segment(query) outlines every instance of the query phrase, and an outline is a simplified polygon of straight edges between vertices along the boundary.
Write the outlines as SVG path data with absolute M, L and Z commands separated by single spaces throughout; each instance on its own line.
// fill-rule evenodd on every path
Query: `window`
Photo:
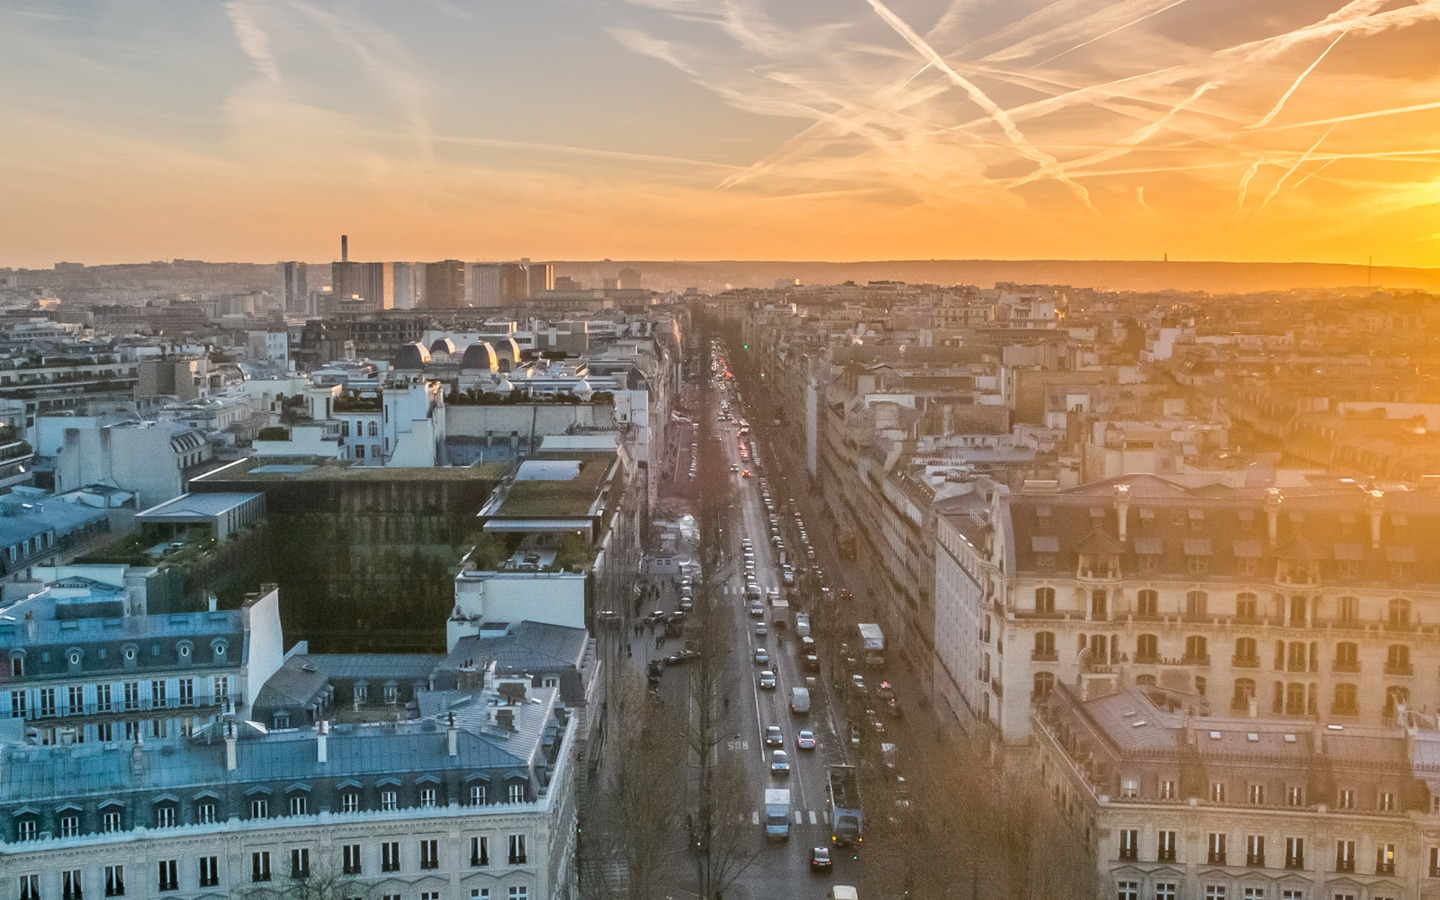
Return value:
M 22 719 L 26 717 L 27 711 L 27 693 L 23 690 L 14 690 L 11 695 L 12 717 Z
M 251 801 L 251 818 L 255 819 L 268 818 L 268 799 L 264 798 L 253 798 Z
M 81 869 L 62 870 L 62 897 L 66 900 L 83 900 L 83 874 Z
M 1176 831 L 1162 830 L 1157 833 L 1157 861 L 1164 862 L 1174 862 L 1176 858 Z
M 1380 843 L 1376 849 L 1376 867 L 1375 874 L 1380 875 L 1394 875 L 1396 863 L 1396 845 L 1392 843 Z
M 1286 805 L 1293 807 L 1301 807 L 1305 806 L 1304 797 L 1304 788 L 1301 786 L 1288 786 L 1286 796 Z
M 1211 802 L 1218 803 L 1226 803 L 1226 783 L 1222 782 L 1212 782 L 1210 785 L 1209 797 Z
M 219 881 L 218 856 L 201 857 L 199 861 L 199 887 L 213 887 L 218 885 Z
M 297 879 L 308 878 L 310 871 L 309 848 L 293 848 L 291 852 L 291 877 Z
M 435 869 L 439 867 L 438 850 L 438 840 L 430 839 L 419 841 L 420 855 L 420 869 Z
M 66 711 L 70 714 L 79 714 L 84 711 L 83 694 L 83 687 L 78 685 L 72 685 L 67 688 L 67 704 Z
M 1253 679 L 1245 678 L 1240 678 L 1235 680 L 1232 702 L 1232 710 L 1244 710 L 1248 708 L 1250 701 L 1256 696 L 1256 684 Z
M 1121 788 L 1120 795 L 1121 799 L 1137 799 L 1139 796 L 1139 779 L 1134 777 L 1124 777 L 1121 781 Z
M 289 798 L 289 805 L 290 815 L 295 816 L 299 816 L 306 815 L 308 810 L 308 796 L 302 793 L 297 793 Z
M 507 893 L 508 900 L 528 900 L 528 887 L 522 886 L 510 886 Z
M 473 867 L 485 867 L 489 865 L 488 838 L 483 836 L 471 837 L 471 852 L 470 865 Z
M 441 900 L 441 892 L 437 891 L 429 891 L 427 892 L 421 892 L 420 896 L 420 900 Z
M 509 836 L 509 845 L 508 862 L 513 865 L 525 863 L 527 858 L 526 849 L 526 839 L 524 834 L 513 834 Z
M 1177 782 L 1173 780 L 1168 780 L 1162 779 L 1160 782 L 1160 799 L 1165 800 L 1173 800 L 1177 799 Z
M 1158 637 L 1153 634 L 1139 634 L 1136 641 L 1135 662 L 1140 663 L 1154 662 L 1158 660 Z
M 1053 614 L 1055 610 L 1055 592 L 1053 588 L 1047 587 L 1042 587 L 1035 590 L 1035 609 L 1037 613 L 1046 614 Z
M 1138 859 L 1138 829 L 1122 829 L 1119 833 L 1119 859 L 1123 861 L 1133 861 Z
M 1249 667 L 1254 668 L 1259 666 L 1258 645 L 1254 638 L 1243 637 L 1236 640 L 1234 655 L 1232 665 L 1240 667 Z
M 1186 616 L 1194 618 L 1202 618 L 1207 615 L 1208 601 L 1206 592 L 1196 590 L 1187 592 L 1186 599 Z
M 1243 887 L 1242 892 L 1243 900 L 1265 900 L 1265 889 L 1262 887 Z
M 490 892 L 488 888 L 473 888 L 471 891 L 471 900 L 490 900 Z
M 125 897 L 124 865 L 106 865 L 105 870 L 105 897 Z
M 525 801 L 526 787 L 524 783 L 517 782 L 508 785 L 508 802 L 517 803 Z
M 112 833 L 119 832 L 122 828 L 122 813 L 118 810 L 108 810 L 102 812 L 102 833 Z
M 41 897 L 39 889 L 38 874 L 28 874 L 19 877 L 19 896 L 20 900 L 40 900 Z
M 1440 847 L 1431 847 L 1429 851 L 1429 858 L 1430 862 L 1429 869 L 1429 875 L 1433 878 L 1440 877 Z
M 361 845 L 357 844 L 343 845 L 342 852 L 342 873 L 350 875 L 362 874 Z
M 1106 590 L 1096 590 L 1092 592 L 1090 609 L 1091 611 L 1091 619 L 1101 621 L 1108 619 L 1108 596 Z
M 195 702 L 194 691 L 194 679 L 186 677 L 178 679 L 178 705 L 182 707 L 188 707 L 193 706 Z
M 61 837 L 74 837 L 79 835 L 79 819 L 78 815 L 72 814 L 62 814 L 59 820 Z
M 1042 699 L 1048 697 L 1053 690 L 1055 681 L 1055 677 L 1053 673 L 1049 672 L 1036 672 L 1033 678 L 1032 695 L 1032 699 Z
M 1339 624 L 1349 626 L 1357 624 L 1359 620 L 1359 605 L 1358 598 L 1346 596 L 1337 599 L 1336 617 Z
M 378 424 L 374 421 L 370 421 L 368 424 L 368 434 L 370 437 L 374 437 L 378 436 Z
M 1155 900 L 1176 900 L 1177 894 L 1177 884 L 1169 882 L 1157 882 L 1155 886 Z
M 1139 900 L 1139 881 L 1119 881 L 1117 884 L 1117 900 Z
M 1261 835 L 1247 835 L 1246 840 L 1246 866 L 1263 867 L 1265 863 L 1265 837 Z
M 1337 672 L 1356 673 L 1360 672 L 1360 665 L 1358 657 L 1358 644 L 1351 642 L 1341 642 L 1336 645 L 1334 663 L 1333 667 Z
M 358 812 L 360 805 L 360 798 L 358 792 L 348 791 L 341 795 L 341 811 L 347 813 Z
M 196 808 L 196 820 L 197 824 L 213 824 L 216 820 L 216 804 L 212 801 L 204 800 L 197 803 Z
M 1394 811 L 1395 807 L 1395 796 L 1393 792 L 1383 791 L 1378 794 L 1377 806 L 1380 811 Z
M 1354 809 L 1354 791 L 1351 789 L 1340 789 L 1337 794 L 1337 808 L 1347 810 Z
M 389 789 L 381 791 L 380 798 L 380 805 L 382 810 L 387 811 L 395 811 L 398 807 L 397 794 L 396 790 Z
M 1190 575 L 1203 575 L 1208 574 L 1208 570 L 1209 558 L 1204 556 L 1187 556 L 1187 570 Z
M 1304 839 L 1297 837 L 1286 837 L 1285 869 L 1301 869 L 1305 868 L 1304 857 Z
M 1160 568 L 1160 555 L 1151 553 L 1146 553 L 1137 555 L 1140 573 L 1151 574 L 1159 572 Z
M 1205 664 L 1209 662 L 1207 638 L 1203 636 L 1194 635 L 1186 637 L 1185 650 L 1185 661 L 1189 663 Z
M 252 852 L 252 883 L 270 882 L 272 877 L 270 852 L 266 851 Z
M 1253 805 L 1263 805 L 1265 801 L 1265 786 L 1261 784 L 1248 784 L 1248 793 L 1249 803 Z
M 31 841 L 36 839 L 38 835 L 38 823 L 36 819 L 32 817 L 18 819 L 16 825 L 17 841 Z
M 420 795 L 420 805 L 423 807 L 434 807 L 436 804 L 437 790 L 432 787 L 421 788 Z
M 1383 714 L 1387 717 L 1394 716 L 1401 705 L 1408 705 L 1408 688 L 1396 685 L 1386 687 L 1386 702 Z
M 392 872 L 399 871 L 400 867 L 400 846 L 399 842 L 385 842 L 381 844 L 382 856 L 381 870 L 384 872 Z
M 41 688 L 38 693 L 39 701 L 38 715 L 41 717 L 52 717 L 57 715 L 56 694 L 56 690 L 53 688 Z
M 1056 659 L 1054 633 L 1046 631 L 1035 632 L 1032 658 L 1038 661 L 1048 661 Z
M 172 859 L 158 861 L 158 891 L 175 891 L 179 889 L 178 870 L 178 860 Z
M 469 789 L 470 805 L 485 805 L 487 801 L 486 795 L 487 791 L 486 786 L 482 784 L 472 784 Z
M 1226 900 L 1227 896 L 1226 887 L 1219 885 L 1206 885 L 1204 889 L 1204 900 Z
M 1151 589 L 1138 591 L 1136 611 L 1138 616 L 1151 618 L 1158 617 L 1158 592 Z
M 155 807 L 155 827 L 159 828 L 174 827 L 176 824 L 176 808 L 172 805 L 166 804 Z
M 152 687 L 151 694 L 152 708 L 162 708 L 167 706 L 167 682 L 163 680 L 152 680 Z
M 1408 627 L 1410 623 L 1411 604 L 1409 600 L 1402 598 L 1395 598 L 1388 602 L 1388 622 L 1391 627 L 1400 628 Z
M 1388 675 L 1409 675 L 1414 672 L 1410 660 L 1409 646 L 1401 644 L 1388 645 L 1387 652 L 1387 659 L 1384 672 Z
M 1335 871 L 1343 873 L 1353 873 L 1355 869 L 1355 840 L 1338 840 L 1336 846 L 1336 854 Z
M 1227 835 L 1223 833 L 1210 833 L 1208 837 L 1207 850 L 1207 860 L 1210 865 L 1225 865 L 1227 854 Z
M 1235 557 L 1236 571 L 1237 575 L 1243 577 L 1252 577 L 1257 575 L 1259 571 L 1259 559 L 1252 557 Z

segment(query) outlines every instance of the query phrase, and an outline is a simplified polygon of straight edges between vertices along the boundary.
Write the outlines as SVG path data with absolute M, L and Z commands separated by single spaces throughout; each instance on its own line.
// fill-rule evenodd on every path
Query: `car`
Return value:
M 753 617 L 760 618 L 764 616 L 765 609 L 763 605 L 757 601 L 752 603 L 749 608 L 749 615 Z
M 849 735 L 851 746 L 857 748 L 861 745 L 862 733 L 858 725 L 851 725 L 849 728 Z
M 692 661 L 700 657 L 700 652 L 693 650 L 685 649 L 673 654 L 665 659 L 666 665 L 672 666 L 684 664 Z
M 853 690 L 857 693 L 862 695 L 868 692 L 867 690 L 863 675 L 859 674 L 855 674 L 851 676 L 851 685 Z
M 742 477 L 747 479 L 753 477 L 752 471 L 748 469 L 741 471 Z
M 812 873 L 828 873 L 832 871 L 832 862 L 829 848 L 822 846 L 813 847 L 810 862 L 810 868 Z
M 741 471 L 738 464 L 732 464 L 729 468 L 729 472 L 736 473 Z
M 644 621 L 645 626 L 651 625 L 661 620 L 666 616 L 666 612 L 662 610 L 656 610 L 647 615 Z
M 764 637 L 768 635 L 768 628 L 765 622 L 763 620 L 756 623 L 755 626 L 754 632 L 757 637 Z
M 771 755 L 771 762 L 770 767 L 772 776 L 777 777 L 788 777 L 790 773 L 790 764 L 788 754 L 785 750 L 774 750 Z
M 679 602 L 678 606 L 681 611 L 690 612 L 693 608 L 693 602 L 692 598 L 686 597 L 682 597 Z
M 769 662 L 768 650 L 763 647 L 757 647 L 753 653 L 753 660 L 756 664 L 767 665 Z
M 777 681 L 776 674 L 770 670 L 764 670 L 760 672 L 758 679 L 758 685 L 760 689 L 769 690 L 773 690 L 777 688 Z
M 820 666 L 817 654 L 812 651 L 806 653 L 801 657 L 802 667 L 806 672 L 819 672 Z
M 796 742 L 797 748 L 801 750 L 815 750 L 817 743 L 813 730 L 808 729 L 802 729 L 797 733 Z
M 785 739 L 781 727 L 777 725 L 771 725 L 766 727 L 764 742 L 767 746 L 772 746 L 783 747 L 785 743 Z

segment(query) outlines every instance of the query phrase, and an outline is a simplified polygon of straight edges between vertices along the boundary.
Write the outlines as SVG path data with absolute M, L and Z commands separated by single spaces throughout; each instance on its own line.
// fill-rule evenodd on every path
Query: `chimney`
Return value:
M 1270 547 L 1274 548 L 1278 542 L 1278 525 L 1279 513 L 1282 502 L 1281 489 L 1272 487 L 1266 489 L 1266 495 L 1264 501 L 1264 507 L 1267 519 L 1267 535 Z
M 328 720 L 321 719 L 317 724 L 317 763 L 324 764 L 328 762 Z
M 447 738 L 447 753 L 450 758 L 456 758 L 458 755 L 458 731 L 456 727 L 453 712 L 451 712 L 448 717 Z
M 1127 539 L 1127 533 L 1130 486 L 1125 484 L 1115 485 L 1114 505 L 1117 513 L 1118 533 L 1118 540 L 1123 544 Z
M 144 752 L 143 738 L 137 729 L 137 736 L 131 750 L 131 775 L 137 777 L 144 774 L 147 767 Z
M 1382 520 L 1385 504 L 1383 490 L 1373 489 L 1368 492 L 1367 510 L 1371 528 L 1372 549 L 1379 549 L 1380 544 Z
M 225 743 L 226 765 L 227 771 L 234 771 L 237 767 L 237 740 L 234 722 L 225 722 Z
M 348 262 L 348 235 L 342 234 L 341 237 L 341 262 Z

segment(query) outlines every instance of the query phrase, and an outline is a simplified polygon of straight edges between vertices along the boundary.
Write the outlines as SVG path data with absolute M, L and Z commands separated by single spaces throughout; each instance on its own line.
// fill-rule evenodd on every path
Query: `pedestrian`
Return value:
M 631 644 L 627 641 L 626 650 L 627 654 L 627 658 L 633 658 L 633 654 Z

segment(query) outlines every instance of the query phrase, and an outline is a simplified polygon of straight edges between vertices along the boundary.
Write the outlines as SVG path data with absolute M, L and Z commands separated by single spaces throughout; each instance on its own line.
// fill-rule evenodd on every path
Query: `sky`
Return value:
M 339 233 L 350 234 L 351 259 L 817 259 L 1044 258 L 1311 261 L 1440 267 L 1440 0 L 468 0 L 0 0 L 0 266 L 135 262 L 178 257 L 256 262 L 336 259 Z

